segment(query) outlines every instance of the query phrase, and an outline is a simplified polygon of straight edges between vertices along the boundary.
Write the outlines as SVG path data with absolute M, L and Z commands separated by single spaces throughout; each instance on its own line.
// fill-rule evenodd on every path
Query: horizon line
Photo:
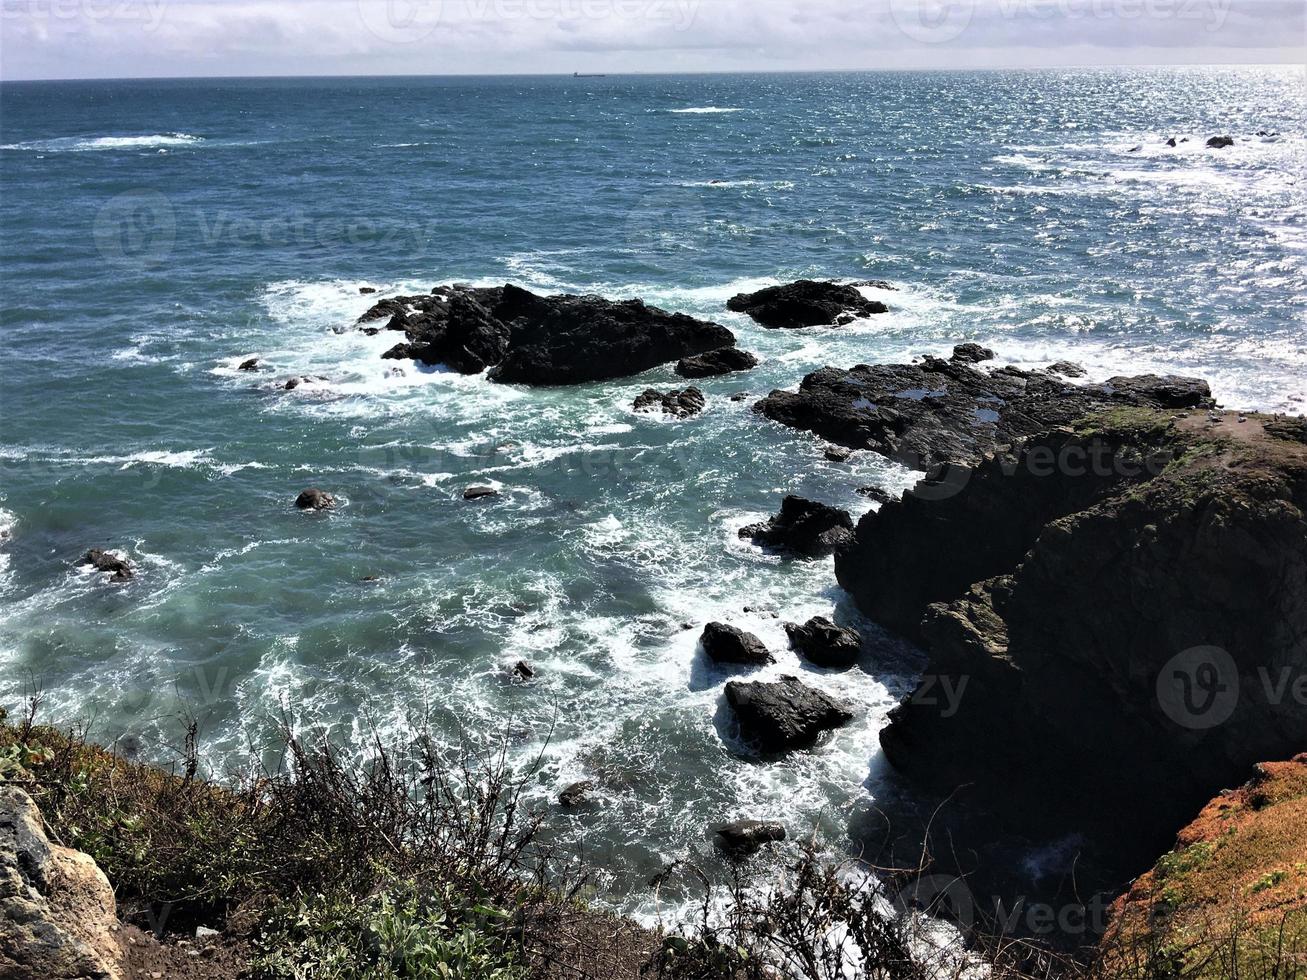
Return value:
M 1188 62 L 1076 64 L 1056 64 L 1013 66 L 984 66 L 960 68 L 939 66 L 859 68 L 731 69 L 716 69 L 676 71 L 511 72 L 339 74 L 275 74 L 100 76 L 17 78 L 0 78 L 0 85 L 8 84 L 137 81 L 372 80 L 379 79 L 496 78 L 558 78 L 635 77 L 761 75 L 806 75 L 829 74 L 1029 72 L 1064 70 L 1098 71 L 1103 70 L 1191 69 L 1292 68 L 1307 71 L 1307 63 L 1295 60 L 1257 62 Z

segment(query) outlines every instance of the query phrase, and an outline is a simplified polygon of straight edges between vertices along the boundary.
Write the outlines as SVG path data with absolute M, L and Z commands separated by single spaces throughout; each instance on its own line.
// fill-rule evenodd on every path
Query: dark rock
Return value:
M 747 400 L 749 396 L 747 392 L 736 392 L 729 397 L 732 402 L 739 402 Z
M 1127 152 L 1132 153 L 1137 153 L 1142 151 L 1142 145 L 1136 145 L 1128 150 Z
M 797 678 L 786 676 L 777 683 L 753 682 L 731 682 L 726 685 L 726 699 L 734 710 L 743 739 L 757 745 L 760 750 L 770 754 L 810 745 L 825 731 L 843 726 L 854 717 L 849 707 L 825 694 L 801 683 Z
M 334 508 L 336 504 L 335 497 L 316 488 L 311 488 L 303 491 L 299 494 L 295 502 L 296 509 L 309 510 L 319 511 Z
M 246 372 L 258 371 L 260 359 L 257 357 L 253 357 L 244 361 L 239 365 L 238 370 Z
M 855 286 L 808 280 L 801 280 L 788 284 L 767 288 L 751 294 L 739 294 L 727 302 L 730 310 L 747 314 L 766 328 L 797 328 L 836 324 L 842 315 L 852 314 L 854 318 L 887 312 L 888 308 L 884 303 L 865 299 Z
M 1177 146 L 1176 138 L 1172 137 L 1167 140 L 1165 145 L 1169 147 L 1173 148 Z
M 757 357 L 751 353 L 734 346 L 730 346 L 682 359 L 676 366 L 676 374 L 686 378 L 699 378 L 724 375 L 729 373 L 751 369 L 759 363 Z
M 738 664 L 750 666 L 763 666 L 773 663 L 774 659 L 762 641 L 754 635 L 729 625 L 714 622 L 708 624 L 704 630 L 700 642 L 709 659 L 718 664 Z
M 751 539 L 761 545 L 810 557 L 818 557 L 830 554 L 851 539 L 853 527 L 851 516 L 845 511 L 790 494 L 783 500 L 780 513 L 764 523 L 748 526 L 740 530 L 739 537 Z
M 892 499 L 892 495 L 883 488 L 875 486 L 865 486 L 857 488 L 856 492 L 873 500 L 882 504 L 888 503 Z
M 754 406 L 762 414 L 785 425 L 814 432 L 827 440 L 856 449 L 870 449 L 915 469 L 925 469 L 942 462 L 974 462 L 997 446 L 1054 426 L 1067 425 L 1101 407 L 1208 407 L 1212 402 L 1207 382 L 1190 378 L 1147 376 L 1111 379 L 1101 384 L 1075 385 L 1046 373 L 1005 367 L 987 373 L 957 361 L 926 357 L 920 365 L 859 365 L 847 371 L 828 366 L 804 378 L 797 393 L 777 390 Z
M 839 463 L 846 462 L 851 458 L 854 452 L 846 447 L 831 446 L 824 449 L 824 457 L 827 461 Z
M 363 323 L 389 317 L 387 328 L 405 331 L 407 343 L 392 348 L 385 357 L 411 358 L 471 375 L 490 369 L 490 381 L 539 385 L 563 385 L 631 376 L 661 364 L 735 345 L 735 337 L 726 327 L 645 305 L 641 300 L 613 302 L 597 296 L 539 296 L 512 285 L 488 288 L 459 285 L 436 287 L 431 294 L 381 300 L 359 320 Z
M 595 788 L 592 781 L 586 780 L 568 786 L 559 794 L 559 804 L 565 808 L 572 809 L 588 802 L 590 793 Z
M 92 549 L 85 556 L 84 563 L 92 565 L 99 572 L 111 574 L 114 581 L 125 581 L 134 577 L 134 569 L 130 563 L 106 551 L 99 549 Z
M 787 835 L 783 825 L 775 822 L 752 820 L 742 820 L 718 828 L 715 832 L 716 841 L 725 851 L 738 856 L 744 856 L 755 853 L 768 843 L 784 841 Z
M 463 494 L 464 501 L 472 501 L 497 497 L 500 495 L 500 491 L 492 487 L 484 486 L 471 486 L 466 489 Z
M 679 391 L 660 392 L 654 389 L 648 389 L 636 398 L 633 407 L 636 412 L 651 411 L 659 411 L 680 418 L 687 418 L 701 413 L 706 406 L 706 400 L 702 392 L 695 386 Z
M 1069 378 L 1078 378 L 1086 376 L 1087 373 L 1083 366 L 1073 362 L 1062 360 L 1052 364 L 1045 370 L 1049 373 Z
M 964 343 L 954 347 L 952 354 L 952 360 L 967 363 L 976 363 L 994 359 L 996 355 L 993 350 L 976 343 Z
M 837 669 L 846 669 L 856 664 L 861 654 L 861 639 L 857 631 L 839 627 L 825 617 L 815 617 L 803 625 L 785 623 L 784 627 L 795 650 L 812 663 L 822 667 Z
M 1209 148 L 1225 148 L 1234 145 L 1234 140 L 1232 137 L 1223 135 L 1224 136 L 1215 136 L 1208 139 L 1205 145 Z
M 520 660 L 512 667 L 512 674 L 522 680 L 528 680 L 532 679 L 537 675 L 535 670 L 526 660 Z
M 373 287 L 363 286 L 359 288 L 359 295 L 366 295 L 375 294 L 377 291 L 377 289 Z
M 1169 409 L 1114 411 L 1110 406 L 1072 430 L 1052 429 L 978 464 L 948 497 L 933 494 L 928 482 L 860 522 L 856 543 L 837 556 L 837 578 L 868 616 L 919 641 L 931 655 L 922 689 L 895 710 L 880 739 L 887 759 L 916 789 L 940 800 L 969 783 L 964 817 L 946 829 L 959 853 L 986 848 L 984 815 L 1028 839 L 1052 840 L 1074 831 L 1086 836 L 1119 881 L 1153 861 L 1197 807 L 1262 759 L 1286 759 L 1301 750 L 1307 704 L 1265 696 L 1265 665 L 1301 664 L 1301 639 L 1307 632 L 1307 444 L 1261 435 L 1269 416 L 1207 431 L 1205 416 L 1177 418 Z

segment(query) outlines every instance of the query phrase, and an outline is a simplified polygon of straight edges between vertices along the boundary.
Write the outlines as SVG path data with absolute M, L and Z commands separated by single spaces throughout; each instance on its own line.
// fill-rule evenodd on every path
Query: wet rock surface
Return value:
M 861 653 L 861 638 L 855 630 L 840 627 L 825 617 L 814 617 L 805 624 L 785 623 L 784 628 L 794 649 L 805 659 L 818 666 L 834 669 L 848 669 L 857 663 Z
M 738 721 L 742 738 L 755 745 L 764 753 L 773 754 L 812 745 L 822 733 L 843 726 L 855 716 L 848 706 L 824 693 L 804 684 L 794 677 L 786 676 L 776 683 L 758 682 L 731 682 L 726 685 L 726 698 Z
M 754 368 L 759 362 L 756 356 L 747 351 L 731 346 L 686 358 L 678 362 L 675 370 L 678 375 L 691 379 L 718 376 Z
M 815 558 L 830 554 L 851 540 L 853 529 L 852 519 L 848 512 L 794 495 L 784 497 L 779 514 L 762 523 L 746 526 L 739 531 L 739 536 L 753 541 L 762 546 L 804 557 Z
M 715 835 L 718 845 L 731 854 L 738 856 L 745 856 L 755 853 L 767 844 L 786 840 L 787 834 L 784 825 L 775 822 L 755 820 L 742 820 L 721 827 L 716 830 Z
M 807 280 L 767 288 L 753 293 L 735 295 L 727 304 L 730 310 L 746 314 L 764 327 L 782 329 L 837 325 L 844 318 L 848 320 L 888 312 L 888 307 L 882 302 L 866 299 L 855 285 Z
M 943 461 L 974 463 L 997 446 L 1051 427 L 1069 424 L 1098 409 L 1108 406 L 1186 408 L 1213 406 L 1208 383 L 1199 379 L 1169 376 L 1116 377 L 1097 385 L 1073 385 L 1048 373 L 1007 367 L 985 372 L 965 362 L 928 357 L 920 365 L 859 365 L 849 370 L 827 367 L 804 377 L 797 392 L 775 391 L 755 405 L 755 411 L 784 425 L 813 432 L 830 441 L 852 448 L 872 450 L 910 467 L 923 470 Z
M 114 581 L 124 581 L 132 579 L 135 573 L 133 566 L 127 561 L 107 551 L 100 549 L 91 549 L 84 557 L 84 562 L 91 565 L 99 572 L 109 574 Z
M 295 502 L 295 507 L 300 510 L 319 511 L 333 509 L 336 505 L 336 500 L 334 496 L 316 488 L 311 488 L 303 491 L 299 494 Z
M 361 317 L 361 325 L 386 320 L 386 329 L 404 333 L 406 339 L 382 356 L 393 359 L 411 359 L 472 375 L 488 370 L 491 381 L 545 386 L 573 384 L 631 376 L 665 363 L 734 346 L 735 336 L 723 326 L 648 306 L 638 299 L 616 302 L 596 296 L 540 296 L 512 285 L 483 288 L 456 285 L 436 287 L 431 294 L 382 299 Z
M 704 651 L 710 660 L 717 664 L 728 664 L 752 666 L 764 666 L 775 661 L 764 643 L 755 635 L 726 624 L 714 622 L 708 624 L 704 630 L 700 641 Z
M 634 400 L 633 409 L 638 412 L 658 411 L 677 418 L 688 418 L 699 414 L 706 408 L 706 398 L 697 387 L 690 387 L 683 390 L 664 392 L 653 389 L 647 389 Z

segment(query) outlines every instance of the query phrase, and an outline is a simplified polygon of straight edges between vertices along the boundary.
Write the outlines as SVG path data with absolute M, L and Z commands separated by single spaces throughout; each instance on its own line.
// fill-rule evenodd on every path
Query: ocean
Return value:
M 328 733 L 353 752 L 427 731 L 444 745 L 506 746 L 559 843 L 581 849 L 618 907 L 647 916 L 659 911 L 647 879 L 678 857 L 712 865 L 711 825 L 740 817 L 770 818 L 836 854 L 855 848 L 885 780 L 876 735 L 922 665 L 917 652 L 858 617 L 826 562 L 785 561 L 737 537 L 794 492 L 862 513 L 874 505 L 858 487 L 908 488 L 915 474 L 868 454 L 831 463 L 818 440 L 755 416 L 751 402 L 821 366 L 900 361 L 976 340 L 1023 368 L 1076 360 L 1096 379 L 1154 370 L 1204 376 L 1227 407 L 1301 413 L 1307 392 L 1307 107 L 1301 67 L 779 75 L 199 80 L 0 84 L 0 419 L 0 703 L 13 711 L 37 691 L 44 719 L 88 723 L 94 735 L 142 759 L 168 759 L 190 718 L 214 773 L 248 764 L 278 724 Z M 380 359 L 396 337 L 362 335 L 352 324 L 375 299 L 454 282 L 631 297 L 726 324 L 763 362 L 755 371 L 706 381 L 707 412 L 684 422 L 631 411 L 639 391 L 679 384 L 669 365 L 636 378 L 563 389 L 522 389 Z M 859 717 L 815 750 L 761 763 L 741 751 L 722 703 L 723 676 L 695 655 L 699 629 L 716 619 L 757 632 L 779 659 L 761 677 L 792 673 L 855 704 Z M 801 277 L 890 280 L 889 313 L 839 328 L 769 332 L 725 308 L 732 294 Z M 781 623 L 822 614 L 864 630 L 864 662 L 843 675 L 812 669 L 789 651 Z M 121 549 L 140 569 L 131 583 L 112 586 L 80 564 L 90 547 Z M 339 496 L 330 516 L 295 512 L 292 500 L 309 485 Z M 552 805 L 561 787 L 593 780 L 595 803 L 571 813 Z M 501 489 L 493 501 L 463 501 L 473 483 Z M 524 658 L 537 672 L 528 684 L 510 672 Z M 1204 145 L 1218 133 L 1236 140 L 1222 151 Z M 257 355 L 267 372 L 236 370 Z

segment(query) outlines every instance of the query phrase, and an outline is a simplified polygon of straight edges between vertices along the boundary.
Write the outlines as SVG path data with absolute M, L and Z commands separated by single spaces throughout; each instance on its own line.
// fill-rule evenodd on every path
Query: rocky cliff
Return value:
M 918 691 L 895 711 L 881 738 L 886 757 L 915 786 L 940 799 L 967 785 L 959 798 L 975 817 L 950 826 L 950 846 L 980 853 L 997 825 L 1043 841 L 1074 833 L 1103 843 L 1125 872 L 1140 870 L 1168 846 L 1177 828 L 1217 791 L 1239 783 L 1258 760 L 1291 757 L 1307 747 L 1307 431 L 1304 420 L 1121 407 L 1020 441 L 971 467 L 944 467 L 906 496 L 861 520 L 854 543 L 837 557 L 838 579 L 869 616 L 920 641 L 932 660 Z

